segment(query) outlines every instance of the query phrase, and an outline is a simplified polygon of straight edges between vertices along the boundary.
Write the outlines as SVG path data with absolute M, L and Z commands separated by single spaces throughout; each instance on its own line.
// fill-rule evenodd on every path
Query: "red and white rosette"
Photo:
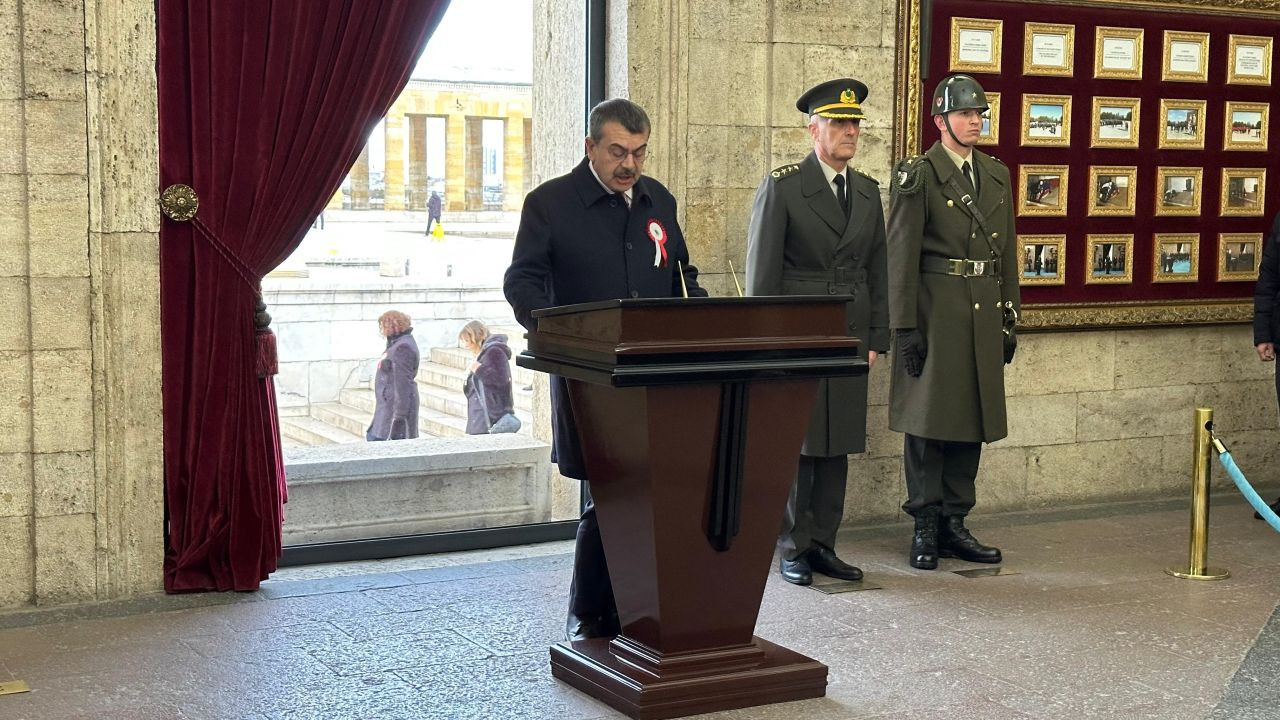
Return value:
M 650 219 L 647 224 L 647 233 L 654 243 L 655 247 L 654 268 L 667 266 L 667 251 L 665 246 L 667 239 L 667 232 L 661 222 L 656 219 Z

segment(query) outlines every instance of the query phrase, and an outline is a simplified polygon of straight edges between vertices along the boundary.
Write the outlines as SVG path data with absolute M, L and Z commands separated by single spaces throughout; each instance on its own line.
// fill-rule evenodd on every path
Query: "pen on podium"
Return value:
M 736 272 L 733 265 L 732 260 L 728 260 L 729 269 L 734 282 L 738 297 L 742 297 L 743 295 L 742 289 L 737 277 Z
M 681 262 L 677 260 L 677 270 L 679 275 L 683 298 L 689 298 L 688 294 L 687 287 L 683 273 L 683 267 Z

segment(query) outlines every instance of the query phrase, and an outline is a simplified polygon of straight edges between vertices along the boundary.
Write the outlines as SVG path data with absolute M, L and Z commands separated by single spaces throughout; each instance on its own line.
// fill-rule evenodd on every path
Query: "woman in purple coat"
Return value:
M 418 419 L 419 397 L 416 379 L 420 358 L 419 351 L 412 334 L 411 320 L 405 313 L 393 310 L 383 313 L 378 320 L 380 333 L 387 339 L 386 349 L 378 364 L 375 381 L 375 414 L 365 436 L 368 441 L 404 439 L 418 437 Z
M 459 339 L 463 347 L 478 355 L 464 383 L 464 390 L 468 403 L 467 434 L 509 433 L 518 431 L 521 423 L 514 414 L 510 360 L 513 353 L 506 343 L 507 335 L 491 335 L 485 325 L 478 321 L 471 321 L 460 330 Z

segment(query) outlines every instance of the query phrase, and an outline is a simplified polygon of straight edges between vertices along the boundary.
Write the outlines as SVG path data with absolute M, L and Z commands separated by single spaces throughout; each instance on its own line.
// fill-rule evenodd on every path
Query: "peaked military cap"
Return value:
M 807 115 L 815 115 L 830 118 L 865 119 L 861 104 L 869 94 L 865 84 L 853 78 L 842 78 L 825 82 L 815 86 L 807 91 L 797 100 L 796 105 L 799 110 Z

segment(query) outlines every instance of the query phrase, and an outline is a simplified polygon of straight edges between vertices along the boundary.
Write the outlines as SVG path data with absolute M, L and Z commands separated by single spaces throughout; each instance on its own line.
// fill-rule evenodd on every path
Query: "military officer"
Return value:
M 908 499 L 902 508 L 916 519 L 909 563 L 915 568 L 936 569 L 939 556 L 996 564 L 1002 560 L 999 549 L 981 544 L 965 526 L 964 517 L 975 505 L 975 480 L 983 444 L 1007 436 L 1003 366 L 1012 361 L 1016 343 L 1014 327 L 1020 302 L 1011 179 L 1007 167 L 975 147 L 988 104 L 983 89 L 971 76 L 955 75 L 943 79 L 932 96 L 932 117 L 941 138 L 924 155 L 907 159 L 898 164 L 893 182 L 889 222 L 889 310 L 896 354 L 891 377 L 890 428 L 906 434 L 904 459 Z
M 834 295 L 848 297 L 848 334 L 862 339 L 869 365 L 889 347 L 886 275 L 885 227 L 878 182 L 848 165 L 856 153 L 867 87 L 856 79 L 844 78 L 821 83 L 800 96 L 795 106 L 806 116 L 815 148 L 803 161 L 776 169 L 763 179 L 756 196 L 749 230 L 746 266 L 749 295 Z M 781 574 L 789 583 L 809 585 L 814 571 L 841 579 L 859 580 L 862 570 L 839 559 L 833 548 L 843 513 L 848 465 L 846 455 L 865 451 L 867 382 L 865 377 L 821 380 L 779 540 Z

